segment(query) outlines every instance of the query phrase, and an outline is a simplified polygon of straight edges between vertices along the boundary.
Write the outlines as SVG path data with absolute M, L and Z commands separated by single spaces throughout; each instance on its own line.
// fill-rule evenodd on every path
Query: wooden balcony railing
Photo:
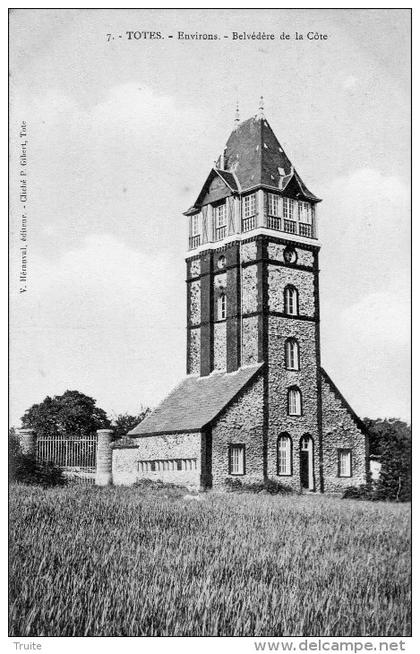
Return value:
M 296 227 L 296 222 L 288 219 L 284 219 L 283 222 L 283 231 L 288 233 L 292 233 L 294 234 L 297 232 Z
M 299 223 L 299 235 L 305 237 L 312 238 L 312 225 L 303 223 Z
M 248 217 L 242 219 L 242 232 L 247 232 L 252 230 L 255 229 L 256 225 L 256 215 Z
M 267 227 L 274 230 L 278 231 L 282 231 L 281 218 L 279 217 L 272 216 L 268 215 L 267 218 Z
M 189 237 L 189 249 L 193 249 L 197 248 L 200 244 L 200 239 L 201 241 L 200 235 L 197 235 Z

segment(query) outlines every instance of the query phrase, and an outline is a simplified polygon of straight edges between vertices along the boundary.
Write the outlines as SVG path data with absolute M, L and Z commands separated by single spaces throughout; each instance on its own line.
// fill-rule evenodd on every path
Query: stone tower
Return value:
M 301 472 L 309 490 L 320 484 L 315 479 L 322 445 L 320 360 L 319 351 L 319 280 L 316 208 L 320 200 L 309 191 L 289 160 L 263 113 L 237 125 L 229 138 L 223 153 L 209 175 L 193 207 L 185 213 L 189 218 L 189 249 L 187 260 L 187 374 L 209 375 L 213 371 L 233 372 L 239 368 L 260 362 L 266 364 L 264 384 L 265 475 L 276 475 L 277 457 L 276 452 L 279 430 L 300 439 L 306 434 L 307 438 L 294 448 L 296 459 L 286 463 L 287 467 L 308 467 Z M 307 465 L 299 452 L 303 446 L 308 448 Z
M 152 414 L 130 432 L 132 453 L 126 443 L 121 445 L 122 452 L 115 451 L 115 469 L 121 470 L 121 480 L 145 477 L 198 485 L 202 488 L 222 487 L 237 477 L 244 484 L 274 480 L 296 489 L 336 492 L 366 480 L 368 444 L 363 424 L 322 368 L 320 359 L 319 252 L 317 209 L 320 199 L 310 192 L 293 166 L 260 109 L 258 115 L 236 125 L 221 155 L 209 174 L 193 206 L 185 213 L 189 222 L 187 265 L 187 376 L 158 406 Z

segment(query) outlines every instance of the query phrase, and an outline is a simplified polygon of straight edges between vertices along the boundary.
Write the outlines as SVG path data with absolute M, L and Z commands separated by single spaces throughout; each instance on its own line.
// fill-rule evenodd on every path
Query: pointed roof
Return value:
M 256 364 L 236 371 L 232 373 L 214 373 L 203 377 L 191 376 L 187 377 L 164 399 L 153 412 L 127 435 L 134 437 L 145 436 L 166 433 L 182 433 L 200 430 L 210 423 L 214 421 L 238 394 L 252 380 L 263 364 Z
M 215 167 L 211 171 L 195 203 L 184 215 L 195 213 L 202 206 L 204 198 L 211 201 L 207 194 L 209 186 L 216 174 L 223 180 L 229 192 L 240 193 L 252 188 L 263 186 L 278 189 L 286 195 L 309 200 L 313 202 L 320 202 L 319 198 L 309 191 L 287 156 L 264 115 L 261 113 L 238 124 L 232 132 L 225 147 L 223 155 L 219 159 Z
M 321 201 L 308 190 L 287 156 L 267 120 L 262 114 L 250 118 L 239 124 L 229 137 L 224 154 L 225 169 L 234 172 L 243 190 L 261 185 L 275 187 L 283 191 L 287 188 L 291 181 L 294 180 L 301 195 L 313 201 Z

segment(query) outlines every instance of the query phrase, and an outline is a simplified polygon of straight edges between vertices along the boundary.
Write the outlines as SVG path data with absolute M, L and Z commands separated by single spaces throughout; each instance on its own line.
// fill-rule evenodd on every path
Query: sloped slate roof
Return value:
M 228 184 L 231 189 L 235 191 L 239 190 L 238 187 L 235 177 L 232 172 L 227 171 L 219 169 L 215 170 L 223 180 Z
M 257 116 L 240 123 L 232 133 L 227 142 L 224 159 L 225 163 L 225 169 L 234 171 L 243 190 L 258 185 L 272 186 L 284 190 L 291 178 L 295 178 L 303 195 L 309 199 L 320 201 L 317 197 L 308 190 L 293 167 L 267 120 L 263 117 Z M 284 184 L 284 177 L 289 178 Z
M 209 184 L 216 174 L 223 179 L 229 189 L 235 192 L 241 192 L 260 186 L 266 186 L 276 188 L 288 195 L 289 193 L 295 197 L 302 197 L 315 202 L 321 201 L 306 186 L 288 158 L 267 120 L 263 117 L 254 116 L 239 124 L 231 134 L 225 147 L 223 159 L 223 170 L 220 166 L 221 156 L 218 161 L 217 167 L 212 169 L 195 203 L 184 215 L 189 215 L 198 211 Z
M 221 412 L 252 379 L 261 368 L 263 364 L 258 364 L 237 370 L 233 373 L 213 373 L 209 376 L 201 377 L 191 376 L 184 379 L 162 402 L 151 414 L 128 434 L 133 437 L 151 435 L 159 433 L 166 433 L 198 431 L 214 420 Z

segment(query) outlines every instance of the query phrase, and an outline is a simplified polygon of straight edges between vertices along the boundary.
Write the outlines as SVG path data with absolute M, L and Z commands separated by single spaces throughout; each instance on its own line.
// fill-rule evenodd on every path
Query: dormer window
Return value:
M 223 239 L 226 235 L 226 227 L 227 223 L 226 210 L 226 204 L 222 203 L 215 207 L 214 208 L 215 237 L 216 241 Z

